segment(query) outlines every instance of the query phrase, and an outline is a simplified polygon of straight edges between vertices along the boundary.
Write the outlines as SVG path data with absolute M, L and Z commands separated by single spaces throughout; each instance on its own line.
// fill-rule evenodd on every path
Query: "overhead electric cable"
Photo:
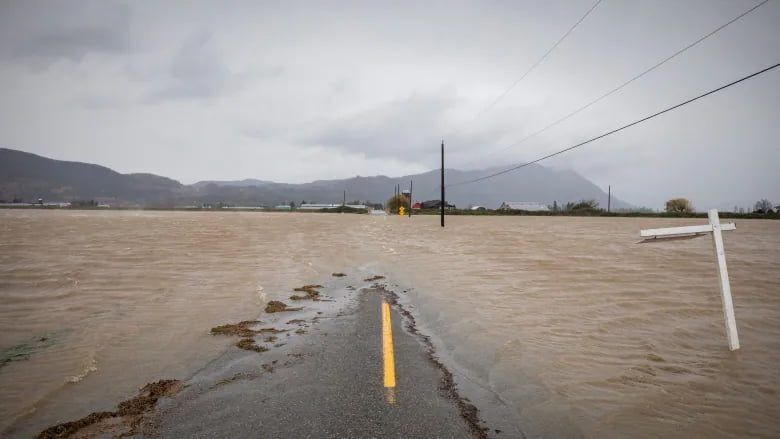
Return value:
M 474 122 L 491 109 L 506 96 L 533 71 L 541 64 L 545 61 L 550 54 L 580 25 L 601 2 L 603 0 L 597 0 L 585 13 L 579 20 L 572 25 L 537 61 L 526 70 L 521 77 L 514 82 L 500 94 L 490 103 L 475 115 L 474 118 L 467 122 L 458 129 L 450 134 L 453 135 L 460 133 L 466 127 Z
M 569 147 L 541 157 L 532 161 L 513 166 L 507 169 L 474 179 L 449 185 L 449 187 L 474 183 L 508 173 L 580 147 L 623 130 L 651 119 L 676 109 L 700 99 L 723 90 L 730 87 L 779 67 L 780 63 L 776 64 L 726 84 L 690 99 L 625 125 Z
M 770 0 L 764 0 L 708 33 L 684 47 L 640 73 L 592 101 L 562 117 L 539 130 L 528 135 L 516 142 L 496 152 L 499 153 L 515 147 L 540 134 L 572 117 L 604 99 L 615 93 L 669 61 L 714 35 L 720 31 L 768 2 Z
M 496 105 L 504 98 L 531 73 L 548 58 L 551 54 L 596 8 L 603 0 L 596 0 L 592 6 L 548 49 L 540 58 L 525 71 L 521 77 L 512 83 L 509 87 L 504 90 L 492 101 L 485 107 L 476 114 L 473 118 L 445 137 L 455 136 L 461 132 L 467 127 L 472 124 Z M 432 193 L 439 189 L 433 189 Z

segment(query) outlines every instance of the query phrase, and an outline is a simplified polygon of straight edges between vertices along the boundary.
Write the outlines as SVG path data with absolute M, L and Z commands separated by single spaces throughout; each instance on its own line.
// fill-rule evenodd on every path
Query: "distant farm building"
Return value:
M 548 206 L 544 204 L 536 202 L 516 202 L 506 201 L 501 204 L 498 210 L 512 210 L 534 212 L 548 211 L 550 210 Z
M 474 206 L 469 210 L 476 211 L 483 211 L 488 210 L 483 206 Z
M 437 209 L 441 208 L 441 201 L 439 200 L 427 200 L 429 201 L 424 201 L 420 204 L 420 208 L 423 209 Z M 445 208 L 448 209 L 455 209 L 455 205 L 454 205 L 447 203 Z

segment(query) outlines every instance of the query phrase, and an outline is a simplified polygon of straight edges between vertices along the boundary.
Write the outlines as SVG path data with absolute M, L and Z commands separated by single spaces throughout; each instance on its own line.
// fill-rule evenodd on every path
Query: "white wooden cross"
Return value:
M 643 239 L 641 243 L 673 239 L 687 239 L 702 236 L 708 233 L 712 234 L 715 253 L 716 254 L 720 288 L 727 336 L 729 347 L 732 351 L 739 349 L 739 342 L 728 273 L 726 262 L 722 231 L 735 230 L 737 226 L 733 223 L 720 224 L 718 210 L 713 209 L 708 211 L 709 224 L 703 225 L 654 229 L 641 230 L 640 235 Z

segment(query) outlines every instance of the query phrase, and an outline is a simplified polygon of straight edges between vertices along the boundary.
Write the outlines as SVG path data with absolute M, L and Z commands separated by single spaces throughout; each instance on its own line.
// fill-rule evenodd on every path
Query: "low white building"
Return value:
M 542 203 L 536 202 L 518 202 L 504 201 L 499 208 L 499 210 L 519 210 L 533 212 L 546 211 L 550 210 L 548 206 Z

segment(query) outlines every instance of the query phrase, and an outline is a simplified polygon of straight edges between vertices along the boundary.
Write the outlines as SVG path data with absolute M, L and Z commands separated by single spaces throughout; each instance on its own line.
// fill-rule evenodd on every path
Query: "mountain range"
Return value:
M 348 201 L 383 203 L 393 195 L 395 185 L 400 184 L 402 189 L 408 189 L 413 180 L 413 200 L 439 199 L 440 170 L 433 170 L 425 173 L 398 177 L 376 176 L 363 176 L 334 180 L 320 180 L 302 184 L 280 183 L 265 180 L 249 179 L 237 181 L 201 181 L 187 186 L 173 179 L 146 173 L 123 174 L 96 164 L 56 160 L 17 150 L 0 148 L 0 200 L 9 202 L 15 199 L 29 202 L 41 198 L 48 202 L 84 200 L 94 200 L 114 205 L 166 207 L 222 203 L 237 206 L 273 205 L 292 202 L 341 203 L 344 190 Z M 494 172 L 499 169 L 467 170 L 446 169 L 447 189 L 447 201 L 460 207 L 475 205 L 496 208 L 504 201 L 533 201 L 548 204 L 593 199 L 606 207 L 608 195 L 592 182 L 572 170 L 555 170 L 534 163 L 520 171 L 505 174 L 475 183 L 459 184 Z M 612 197 L 612 207 L 616 209 L 633 207 L 627 203 Z

